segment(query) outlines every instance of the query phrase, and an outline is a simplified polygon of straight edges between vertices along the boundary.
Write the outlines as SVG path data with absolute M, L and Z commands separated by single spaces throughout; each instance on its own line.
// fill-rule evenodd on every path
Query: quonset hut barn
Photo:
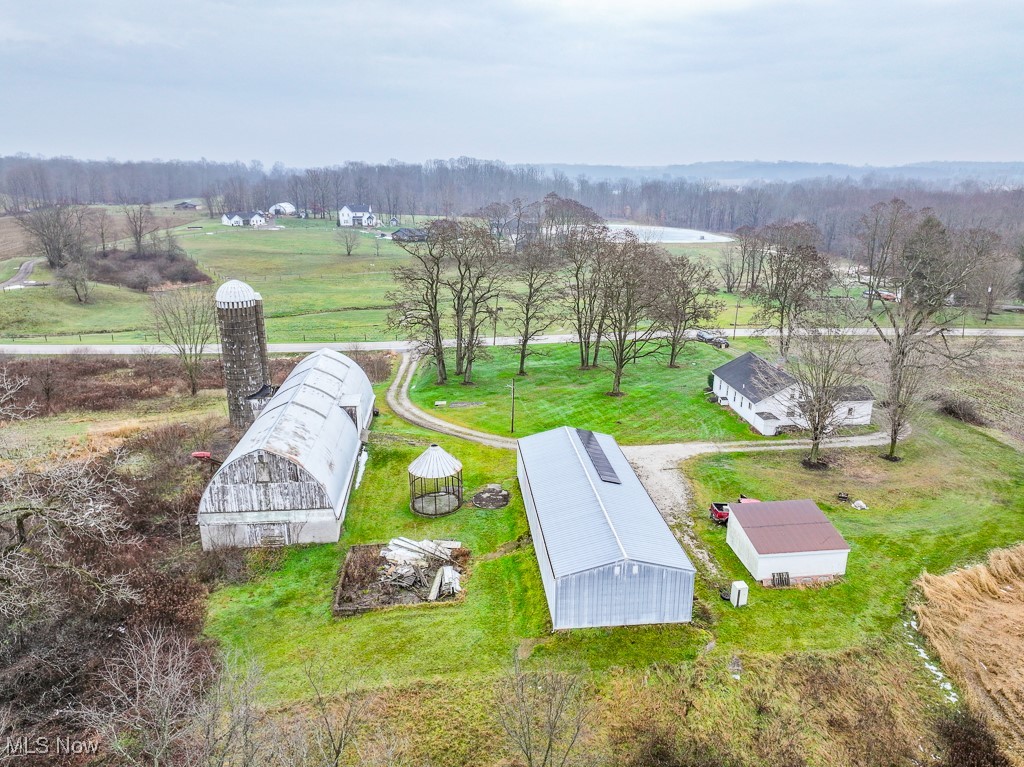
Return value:
M 564 427 L 518 439 L 518 475 L 554 629 L 682 622 L 691 621 L 695 573 L 694 568 L 612 436 Z
M 372 419 L 375 398 L 369 379 L 357 364 L 341 353 L 323 348 L 300 361 L 214 475 L 201 498 L 198 517 L 204 549 L 231 546 L 250 547 L 337 541 L 358 467 L 358 461 Z

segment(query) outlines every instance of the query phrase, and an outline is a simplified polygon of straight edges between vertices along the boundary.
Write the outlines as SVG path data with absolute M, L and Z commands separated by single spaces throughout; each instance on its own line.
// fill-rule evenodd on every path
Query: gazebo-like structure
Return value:
M 435 517 L 446 515 L 454 512 L 461 506 L 463 497 L 462 464 L 437 444 L 432 445 L 409 466 L 410 507 L 413 512 L 422 516 Z

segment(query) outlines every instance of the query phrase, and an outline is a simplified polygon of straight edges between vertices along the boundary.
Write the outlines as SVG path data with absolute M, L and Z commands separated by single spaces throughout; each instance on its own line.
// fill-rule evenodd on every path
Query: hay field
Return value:
M 921 630 L 938 652 L 945 668 L 966 692 L 972 705 L 989 719 L 1008 757 L 1017 765 L 1024 765 L 1024 543 L 1011 548 L 993 551 L 986 562 L 938 576 L 925 573 L 917 582 L 925 599 L 916 609 Z

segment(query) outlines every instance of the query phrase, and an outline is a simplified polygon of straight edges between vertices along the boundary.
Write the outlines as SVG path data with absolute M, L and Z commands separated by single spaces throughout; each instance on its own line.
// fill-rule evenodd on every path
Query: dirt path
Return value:
M 20 286 L 27 280 L 33 271 L 36 265 L 43 260 L 38 258 L 28 260 L 23 263 L 16 274 L 6 281 L 0 284 L 0 288 L 6 288 Z
M 485 433 L 456 425 L 430 415 L 413 404 L 408 395 L 409 386 L 414 377 L 418 362 L 410 353 L 403 353 L 399 369 L 387 393 L 387 402 L 395 414 L 412 424 L 434 431 L 492 447 L 514 450 L 516 446 L 516 440 Z
M 681 466 L 682 462 L 701 455 L 713 453 L 796 450 L 809 448 L 809 440 L 794 439 L 761 443 L 739 441 L 718 443 L 696 442 L 622 447 L 623 451 L 653 501 L 686 549 L 703 564 L 712 577 L 720 576 L 720 571 L 713 559 L 700 543 L 693 530 L 693 518 L 689 512 L 692 495 Z M 433 431 L 490 446 L 513 450 L 517 447 L 514 439 L 496 436 L 453 424 L 424 412 L 411 401 L 408 395 L 409 386 L 414 377 L 418 362 L 409 352 L 402 354 L 400 367 L 387 394 L 387 403 L 397 415 L 410 423 Z M 838 438 L 825 442 L 826 448 L 843 448 L 887 445 L 888 437 L 883 431 L 870 434 Z

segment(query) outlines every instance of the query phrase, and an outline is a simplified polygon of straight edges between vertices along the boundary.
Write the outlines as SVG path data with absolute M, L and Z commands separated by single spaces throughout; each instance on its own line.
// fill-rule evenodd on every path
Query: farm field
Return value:
M 915 598 L 913 584 L 922 571 L 943 572 L 1024 536 L 1024 458 L 980 430 L 940 416 L 923 417 L 897 465 L 880 460 L 878 447 L 844 452 L 835 468 L 821 473 L 802 469 L 798 452 L 713 455 L 683 466 L 693 485 L 690 520 L 723 574 L 699 573 L 697 618 L 690 626 L 597 630 L 551 635 L 542 591 L 517 486 L 513 454 L 441 437 L 400 422 L 385 409 L 374 427 L 366 476 L 353 496 L 340 544 L 291 548 L 280 563 L 248 583 L 219 589 L 211 598 L 207 632 L 228 649 L 250 653 L 267 671 L 266 700 L 278 706 L 302 705 L 304 663 L 316 663 L 337 680 L 348 679 L 380 699 L 383 718 L 416 741 L 420 753 L 455 764 L 473 764 L 494 749 L 488 715 L 491 685 L 517 651 L 530 665 L 548 661 L 561 668 L 589 668 L 601 724 L 592 747 L 620 749 L 609 721 L 625 714 L 617 698 L 628 690 L 632 706 L 670 710 L 685 678 L 687 700 L 699 701 L 702 711 L 686 722 L 686 733 L 699 739 L 714 732 L 714 717 L 756 705 L 756 689 L 770 689 L 781 698 L 771 705 L 782 720 L 821 721 L 815 735 L 803 735 L 805 752 L 850 765 L 832 741 L 853 736 L 835 731 L 835 690 L 811 694 L 808 678 L 833 673 L 848 705 L 884 705 L 902 713 L 873 730 L 877 738 L 904 741 L 929 737 L 923 728 L 943 705 L 944 695 L 908 646 L 907 604 Z M 734 610 L 717 597 L 720 582 L 748 576 L 724 542 L 724 530 L 707 522 L 702 511 L 710 500 L 733 497 L 741 492 L 767 498 L 813 497 L 853 545 L 847 579 L 831 587 L 772 591 L 753 587 L 748 609 Z M 454 604 L 386 610 L 336 621 L 329 614 L 339 564 L 349 545 L 383 540 L 396 535 L 454 537 L 472 549 L 474 558 L 464 600 Z M 512 490 L 512 505 L 496 512 L 465 508 L 445 519 L 414 518 L 407 506 L 406 466 L 433 440 L 464 461 L 467 492 L 494 481 Z M 406 718 L 411 710 L 450 710 L 458 736 L 447 737 Z M 839 486 L 870 506 L 862 513 L 832 501 Z M 736 744 L 757 736 L 740 724 Z M 728 682 L 738 663 L 743 680 Z
M 283 230 L 254 230 L 222 226 L 218 221 L 158 208 L 164 222 L 173 226 L 180 243 L 216 283 L 233 277 L 250 282 L 264 297 L 269 342 L 348 342 L 398 340 L 396 334 L 387 328 L 387 293 L 392 287 L 390 271 L 408 258 L 402 249 L 389 240 L 379 240 L 367 231 L 353 256 L 344 256 L 331 220 L 282 219 Z M 136 344 L 150 341 L 149 296 L 140 292 L 97 284 L 92 304 L 82 305 L 51 287 L 0 294 L 0 338 L 35 342 Z M 723 293 L 724 308 L 717 324 L 727 333 L 734 326 L 749 328 L 754 309 L 750 302 Z M 665 245 L 672 254 L 716 260 L 729 244 L 675 244 Z M 14 221 L 1 218 L 0 234 L 11 257 L 25 248 Z M 1024 315 L 1008 314 L 995 315 L 988 327 L 1024 327 Z M 45 281 L 53 276 L 40 269 L 35 278 Z M 499 322 L 498 334 L 509 335 L 511 330 Z M 968 326 L 982 326 L 977 318 L 969 318 Z
M 612 371 L 606 367 L 580 371 L 576 344 L 553 344 L 540 347 L 527 361 L 527 377 L 518 377 L 518 350 L 508 346 L 489 350 L 489 359 L 474 363 L 474 385 L 466 386 L 452 377 L 446 386 L 437 386 L 433 368 L 423 359 L 409 390 L 410 398 L 422 409 L 453 423 L 496 434 L 509 436 L 511 423 L 511 382 L 515 379 L 516 410 L 515 415 L 516 435 L 525 435 L 567 424 L 612 434 L 623 444 L 693 441 L 764 440 L 730 409 L 705 402 L 708 372 L 737 355 L 737 349 L 719 350 L 706 344 L 689 343 L 681 355 L 678 369 L 669 369 L 665 359 L 646 357 L 627 367 L 623 381 L 624 397 L 610 397 L 606 393 L 611 387 Z M 434 407 L 435 401 L 448 401 L 448 407 Z M 749 344 L 760 348 L 764 345 L 756 340 Z

